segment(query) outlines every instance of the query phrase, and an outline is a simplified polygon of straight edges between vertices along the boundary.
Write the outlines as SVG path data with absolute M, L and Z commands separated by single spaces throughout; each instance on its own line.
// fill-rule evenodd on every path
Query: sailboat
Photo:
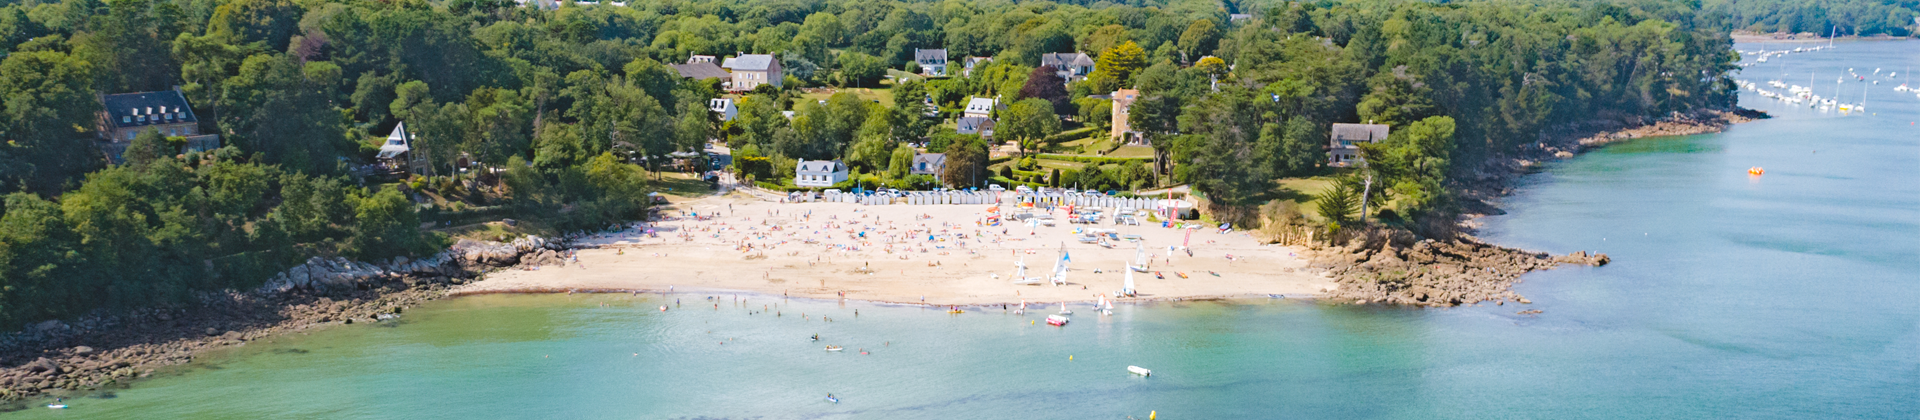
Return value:
M 1149 271 L 1147 267 L 1149 263 L 1147 253 L 1145 252 L 1143 243 L 1136 243 L 1136 260 L 1134 264 L 1127 266 L 1132 271 L 1143 273 Z
M 1063 301 L 1060 307 L 1059 315 L 1068 315 L 1072 314 L 1072 312 Z
M 1013 283 L 1017 285 L 1038 285 L 1044 280 L 1037 277 L 1026 277 L 1026 271 L 1027 267 L 1024 263 L 1024 257 L 1022 257 L 1020 261 L 1016 263 L 1017 269 L 1016 274 L 1015 272 Z
M 1094 307 L 1102 315 L 1111 315 L 1112 313 L 1111 308 L 1113 307 L 1111 303 L 1103 293 Z
M 1051 279 L 1052 284 L 1056 285 L 1063 285 L 1067 284 L 1066 275 L 1068 268 L 1066 264 L 1070 260 L 1070 256 L 1064 250 L 1064 244 L 1062 244 L 1061 257 L 1056 262 Z
M 1119 294 L 1119 296 L 1126 296 L 1131 297 L 1137 295 L 1134 278 L 1133 271 L 1127 271 L 1124 273 L 1125 277 L 1123 288 Z

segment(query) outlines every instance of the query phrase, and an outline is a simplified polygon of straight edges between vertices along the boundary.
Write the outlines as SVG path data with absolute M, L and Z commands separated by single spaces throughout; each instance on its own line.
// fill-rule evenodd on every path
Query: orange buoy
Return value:
M 1765 171 L 1762 167 L 1752 167 L 1747 171 L 1751 175 L 1763 175 Z

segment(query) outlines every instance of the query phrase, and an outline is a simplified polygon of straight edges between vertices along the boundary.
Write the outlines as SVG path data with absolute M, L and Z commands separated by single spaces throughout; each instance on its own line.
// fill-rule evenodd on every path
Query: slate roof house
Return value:
M 946 160 L 944 153 L 925 153 L 915 155 L 910 165 L 909 170 L 910 174 L 933 175 L 937 180 L 943 170 Z
M 997 101 L 992 98 L 983 98 L 977 97 L 970 99 L 963 111 L 963 116 L 968 117 L 973 117 L 990 118 L 992 113 L 998 106 Z
M 684 64 L 669 64 L 681 77 L 697 80 L 702 80 L 712 78 L 718 78 L 723 84 L 731 80 L 732 74 L 711 62 L 692 62 Z
M 919 66 L 923 75 L 946 75 L 948 60 L 948 51 L 945 49 L 919 49 L 915 48 L 915 61 Z
M 965 76 L 970 77 L 972 71 L 978 66 L 992 61 L 992 57 L 987 57 L 969 56 L 964 59 L 962 75 Z
M 744 54 L 734 57 L 726 58 L 720 66 L 732 72 L 732 81 L 728 89 L 732 91 L 750 91 L 761 85 L 771 85 L 777 88 L 782 86 L 782 68 L 777 58 L 769 54 Z
M 840 161 L 828 161 L 822 160 L 808 161 L 801 158 L 796 165 L 796 175 L 794 179 L 794 185 L 804 187 L 828 187 L 849 179 L 849 168 Z
M 1365 162 L 1361 156 L 1358 144 L 1363 143 L 1372 143 L 1385 140 L 1389 134 L 1389 126 L 1381 124 L 1353 124 L 1337 123 L 1332 125 L 1331 141 L 1329 149 L 1329 165 L 1337 167 L 1356 166 L 1364 166 Z
M 723 98 L 715 98 L 709 100 L 709 109 L 714 112 L 719 114 L 721 121 L 730 121 L 737 117 L 738 113 L 738 109 L 733 99 Z
M 1040 65 L 1045 66 L 1051 66 L 1056 70 L 1056 74 L 1068 83 L 1085 79 L 1095 68 L 1095 62 L 1087 54 L 1076 52 L 1074 53 L 1046 53 L 1042 55 Z
M 165 136 L 187 138 L 189 151 L 204 151 L 220 147 L 218 135 L 200 135 L 198 128 L 198 120 L 184 96 L 178 90 L 161 91 L 114 94 L 98 96 L 103 108 L 98 114 L 97 129 L 102 141 L 100 147 L 111 161 L 118 162 L 126 148 L 139 133 L 151 129 Z
M 988 139 L 992 138 L 995 121 L 989 117 L 966 116 L 958 119 L 956 127 L 956 132 L 969 135 L 976 134 Z

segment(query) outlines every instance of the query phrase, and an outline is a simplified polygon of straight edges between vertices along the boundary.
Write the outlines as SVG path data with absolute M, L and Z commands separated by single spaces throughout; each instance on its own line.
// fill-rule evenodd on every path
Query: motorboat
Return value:
M 1049 315 L 1046 321 L 1049 325 L 1056 326 L 1063 326 L 1067 324 L 1070 320 L 1065 316 L 1055 314 L 1057 315 Z
M 844 347 L 829 345 L 825 347 L 825 351 L 832 352 L 839 352 L 844 350 Z
M 1126 368 L 1131 373 L 1143 376 L 1151 376 L 1151 370 L 1137 366 L 1131 366 L 1131 365 Z

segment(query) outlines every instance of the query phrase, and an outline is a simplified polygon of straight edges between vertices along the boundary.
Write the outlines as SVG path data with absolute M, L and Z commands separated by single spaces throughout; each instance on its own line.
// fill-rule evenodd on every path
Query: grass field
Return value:
M 891 107 L 893 99 L 891 85 L 885 85 L 875 88 L 841 88 L 830 92 L 810 93 L 805 93 L 800 95 L 801 99 L 818 101 L 828 99 L 833 93 L 850 93 L 863 100 L 878 101 Z

